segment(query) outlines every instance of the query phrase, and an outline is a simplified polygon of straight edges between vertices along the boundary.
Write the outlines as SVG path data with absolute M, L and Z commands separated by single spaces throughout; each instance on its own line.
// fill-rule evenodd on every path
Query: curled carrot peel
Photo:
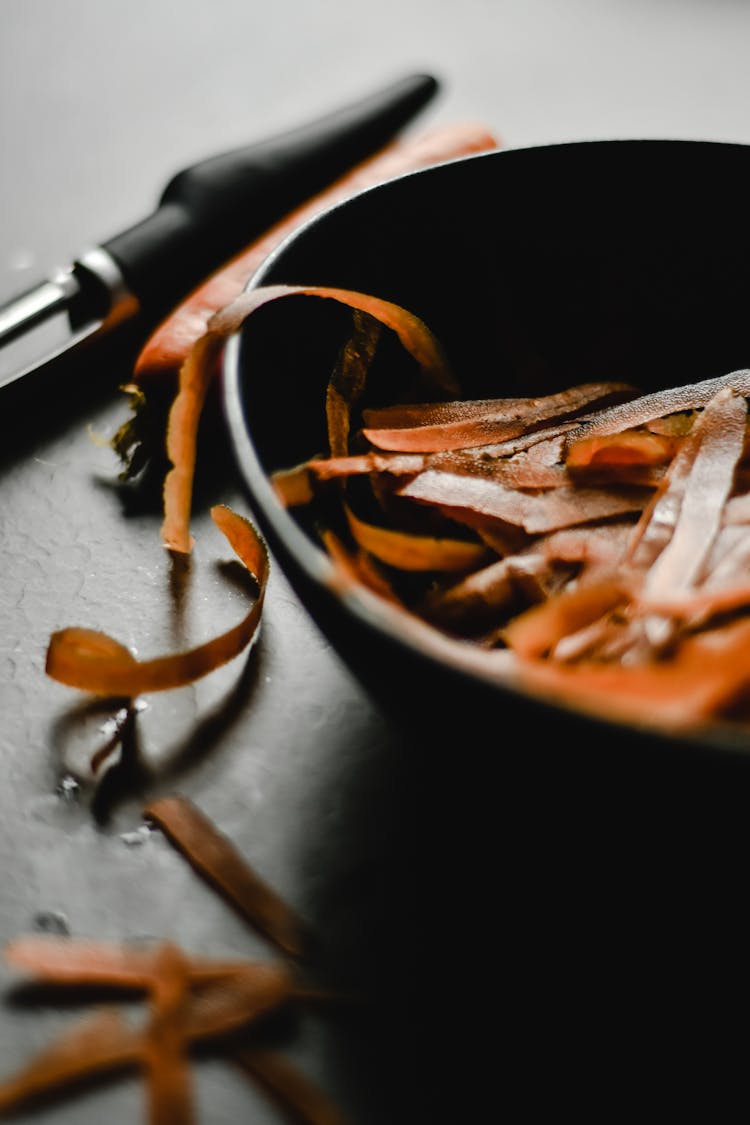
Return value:
M 228 337 L 238 331 L 247 318 L 270 302 L 287 297 L 302 295 L 332 300 L 370 316 L 396 333 L 405 349 L 414 357 L 425 377 L 447 396 L 456 393 L 457 386 L 439 341 L 421 319 L 399 305 L 372 295 L 335 287 L 299 285 L 274 285 L 247 291 L 211 317 L 205 335 L 198 340 L 180 369 L 178 390 L 169 415 L 166 444 L 168 457 L 172 464 L 164 483 L 164 518 L 162 526 L 162 540 L 167 549 L 188 554 L 194 544 L 189 530 L 196 459 L 198 426 L 204 401 L 213 373 L 214 364 Z
M 46 671 L 52 678 L 73 687 L 100 694 L 134 698 L 140 694 L 171 689 L 193 682 L 240 654 L 254 639 L 259 628 L 269 569 L 268 554 L 264 543 L 251 523 L 227 507 L 219 504 L 210 511 L 214 521 L 258 584 L 258 593 L 250 610 L 238 625 L 201 645 L 184 652 L 141 661 L 136 659 L 124 645 L 103 633 L 81 627 L 69 627 L 53 634 L 47 650 Z
M 281 241 L 304 223 L 330 206 L 365 188 L 398 175 L 455 158 L 498 148 L 500 139 L 482 123 L 468 121 L 441 124 L 428 130 L 395 140 L 345 173 L 333 183 L 287 215 L 203 282 L 160 324 L 146 342 L 137 359 L 134 376 L 142 387 L 175 376 L 190 350 L 205 332 L 210 316 L 239 296 L 249 279 Z

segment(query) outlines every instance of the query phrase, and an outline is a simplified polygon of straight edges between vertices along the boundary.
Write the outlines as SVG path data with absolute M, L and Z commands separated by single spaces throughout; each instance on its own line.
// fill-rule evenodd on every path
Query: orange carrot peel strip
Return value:
M 302 924 L 293 912 L 253 870 L 231 841 L 189 800 L 180 796 L 171 796 L 154 801 L 144 809 L 144 816 L 158 825 L 172 844 L 183 854 L 198 873 L 240 912 L 242 916 L 284 951 L 294 956 L 300 956 L 304 945 Z
M 384 428 L 383 423 L 388 417 L 386 410 L 364 412 L 366 425 L 362 435 L 377 448 L 400 452 L 431 452 L 479 446 L 509 440 L 527 431 L 530 427 L 539 428 L 541 421 L 562 420 L 602 401 L 633 394 L 633 388 L 627 384 L 609 383 L 596 383 L 578 386 L 557 394 L 538 398 L 453 402 L 443 406 L 425 403 L 419 425 L 409 424 Z M 415 420 L 420 408 L 411 406 L 408 415 Z
M 249 612 L 237 626 L 199 646 L 181 653 L 138 661 L 125 646 L 103 633 L 85 628 L 71 627 L 52 634 L 47 652 L 46 672 L 53 679 L 73 687 L 99 694 L 133 698 L 144 693 L 173 689 L 195 681 L 236 657 L 255 639 L 259 628 L 269 569 L 269 560 L 266 546 L 250 522 L 224 505 L 217 505 L 210 511 L 214 521 L 258 584 L 258 593 Z

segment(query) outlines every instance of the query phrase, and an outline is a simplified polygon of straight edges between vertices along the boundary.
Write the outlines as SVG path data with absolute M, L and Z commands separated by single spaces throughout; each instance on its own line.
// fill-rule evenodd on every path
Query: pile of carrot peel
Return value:
M 226 1059 L 256 1082 L 293 1120 L 313 1125 L 343 1125 L 343 1117 L 325 1094 L 278 1051 L 264 1044 L 263 1021 L 301 1002 L 327 998 L 301 984 L 294 962 L 305 954 L 305 928 L 295 914 L 257 875 L 228 838 L 187 798 L 172 795 L 147 805 L 143 816 L 161 829 L 174 846 L 255 930 L 286 956 L 280 961 L 218 960 L 189 954 L 173 941 L 103 942 L 34 934 L 7 944 L 4 955 L 10 966 L 57 997 L 61 990 L 111 990 L 119 1001 L 125 992 L 147 1000 L 147 1018 L 141 1026 L 124 1017 L 119 1007 L 99 1002 L 93 1014 L 81 1018 L 20 1072 L 0 1082 L 0 1115 L 49 1098 L 82 1083 L 139 1070 L 145 1077 L 148 1094 L 148 1120 L 155 1125 L 187 1125 L 195 1119 L 190 1056 L 198 1046 Z
M 397 512 L 400 528 L 395 533 L 348 518 L 352 559 L 379 568 L 379 590 L 399 601 L 393 568 L 423 568 L 430 580 L 409 593 L 405 608 L 457 637 L 470 639 L 486 653 L 486 671 L 511 672 L 525 685 L 612 717 L 642 720 L 646 705 L 649 719 L 673 729 L 747 714 L 750 633 L 748 563 L 750 549 L 747 441 L 748 371 L 739 371 L 725 377 L 645 395 L 614 385 L 572 388 L 564 395 L 537 400 L 442 406 L 437 424 L 430 404 L 422 410 L 422 427 L 394 412 L 371 412 L 361 435 L 375 464 L 366 468 L 355 458 L 312 462 L 307 470 L 318 480 L 365 471 L 376 478 L 381 502 Z M 445 537 L 435 540 L 407 529 L 423 507 L 445 519 Z M 469 530 L 477 558 L 464 565 L 456 555 L 449 528 Z M 580 404 L 587 395 L 629 395 L 618 405 Z M 436 552 L 414 562 L 415 543 Z M 403 559 L 393 549 L 393 535 L 403 535 Z M 541 423 L 550 403 L 560 413 Z
M 463 667 L 606 718 L 678 730 L 750 720 L 750 447 L 748 443 L 749 370 L 741 369 L 701 381 L 645 393 L 636 386 L 612 382 L 583 384 L 538 397 L 471 400 L 445 397 L 451 374 L 444 370 L 431 400 L 367 405 L 360 347 L 355 365 L 343 355 L 330 384 L 346 402 L 345 421 L 329 408 L 329 450 L 273 477 L 278 497 L 289 508 L 339 503 L 340 520 L 326 516 L 321 538 L 338 564 L 400 615 L 400 629 L 419 644 L 425 622 L 456 643 L 441 650 Z
M 750 685 L 746 669 L 750 643 L 748 559 L 750 555 L 750 455 L 747 440 L 748 370 L 645 393 L 634 384 L 588 383 L 536 397 L 465 400 L 439 340 L 424 322 L 402 307 L 368 294 L 324 287 L 279 285 L 247 291 L 211 319 L 206 335 L 184 363 L 169 426 L 168 446 L 173 466 L 165 492 L 164 542 L 174 550 L 189 550 L 191 490 L 200 410 L 224 342 L 269 301 L 300 295 L 339 302 L 352 310 L 353 326 L 327 388 L 328 448 L 272 476 L 279 499 L 286 507 L 327 513 L 318 519 L 322 541 L 341 573 L 399 615 L 399 626 L 419 644 L 425 625 L 441 634 L 441 652 L 471 671 L 612 719 L 682 730 L 750 718 Z M 412 385 L 404 402 L 374 403 L 368 379 L 384 331 L 395 332 L 419 371 L 424 398 L 415 398 Z M 340 518 L 329 519 L 334 496 Z
M 212 518 L 257 584 L 257 593 L 247 614 L 236 626 L 194 648 L 139 661 L 121 642 L 100 631 L 81 627 L 67 627 L 53 634 L 49 643 L 46 658 L 46 673 L 57 681 L 99 695 L 134 698 L 146 693 L 169 690 L 186 685 L 207 674 L 236 657 L 254 641 L 259 630 L 269 571 L 268 553 L 264 542 L 251 522 L 225 505 L 215 505 L 211 511 Z

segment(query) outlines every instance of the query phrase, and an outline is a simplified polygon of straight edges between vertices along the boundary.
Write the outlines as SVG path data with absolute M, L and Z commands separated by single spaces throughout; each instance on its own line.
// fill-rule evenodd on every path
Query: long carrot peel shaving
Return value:
M 365 412 L 363 435 L 373 446 L 386 450 L 406 452 L 431 452 L 470 448 L 510 440 L 550 419 L 563 420 L 582 413 L 585 408 L 622 398 L 630 398 L 635 391 L 630 385 L 615 383 L 582 385 L 544 398 L 484 400 L 412 406 L 405 415 L 396 408 L 391 415 L 387 409 Z M 390 421 L 389 429 L 383 426 Z
M 176 552 L 189 553 L 194 542 L 189 531 L 199 423 L 207 391 L 213 376 L 217 359 L 228 337 L 238 331 L 246 319 L 268 303 L 289 296 L 304 295 L 333 300 L 365 314 L 396 333 L 405 349 L 414 357 L 427 379 L 446 395 L 455 393 L 457 388 L 445 356 L 435 336 L 419 318 L 397 304 L 362 293 L 333 287 L 276 285 L 245 292 L 210 318 L 206 332 L 195 344 L 180 368 L 178 390 L 169 415 L 166 444 L 168 457 L 172 464 L 164 482 L 164 518 L 162 528 L 162 539 L 165 546 Z M 329 419 L 336 411 L 337 389 L 333 386 L 329 406 Z
M 225 340 L 220 334 L 210 331 L 195 343 L 181 367 L 179 375 L 179 389 L 169 412 L 166 439 L 166 452 L 172 466 L 164 480 L 164 505 L 165 517 L 162 529 L 162 539 L 166 547 L 182 553 L 190 553 L 194 544 L 185 513 L 190 513 L 196 459 L 199 423 L 216 363 Z
M 304 940 L 302 923 L 269 885 L 256 874 L 232 842 L 189 800 L 180 796 L 170 796 L 151 803 L 144 809 L 144 815 L 159 826 L 169 840 L 187 859 L 195 869 L 251 923 L 285 952 L 295 956 L 303 954 Z
M 364 586 L 381 599 L 390 621 L 400 613 L 403 635 L 424 639 L 424 623 L 441 633 L 440 649 L 463 666 L 604 715 L 684 729 L 714 722 L 750 722 L 750 483 L 749 370 L 743 369 L 699 382 L 642 395 L 634 385 L 615 383 L 582 384 L 545 397 L 467 400 L 437 396 L 434 401 L 374 403 L 360 361 L 356 386 L 329 428 L 329 452 L 272 475 L 277 497 L 289 508 L 311 507 L 342 591 Z M 465 641 L 476 641 L 477 651 L 469 657 Z
M 258 584 L 258 592 L 250 610 L 238 625 L 199 646 L 184 652 L 138 661 L 127 648 L 106 634 L 85 628 L 69 627 L 53 634 L 49 643 L 46 661 L 46 673 L 60 682 L 79 689 L 100 694 L 133 698 L 144 693 L 167 690 L 182 686 L 208 674 L 237 656 L 253 641 L 259 628 L 269 569 L 268 554 L 264 543 L 250 522 L 227 507 L 218 504 L 211 511 L 214 521 Z

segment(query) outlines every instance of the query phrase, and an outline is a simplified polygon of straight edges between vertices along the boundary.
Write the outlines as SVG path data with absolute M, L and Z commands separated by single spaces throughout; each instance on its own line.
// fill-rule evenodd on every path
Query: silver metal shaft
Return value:
M 0 388 L 71 351 L 96 336 L 137 315 L 140 306 L 125 282 L 118 264 L 107 251 L 99 246 L 86 251 L 70 268 L 61 270 L 0 308 Z
M 71 270 L 62 272 L 15 298 L 0 309 L 0 346 L 24 333 L 29 329 L 52 316 L 67 309 L 73 299 L 80 291 L 79 283 Z

